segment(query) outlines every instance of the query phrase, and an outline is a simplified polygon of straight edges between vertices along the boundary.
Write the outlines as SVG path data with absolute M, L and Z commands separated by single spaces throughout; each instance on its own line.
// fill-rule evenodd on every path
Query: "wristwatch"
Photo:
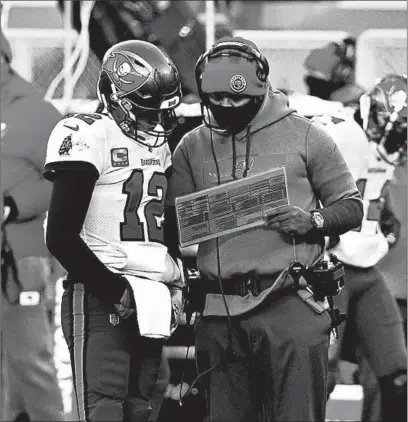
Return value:
M 312 224 L 315 228 L 319 229 L 323 228 L 324 224 L 324 218 L 322 214 L 318 211 L 311 211 L 311 220 Z

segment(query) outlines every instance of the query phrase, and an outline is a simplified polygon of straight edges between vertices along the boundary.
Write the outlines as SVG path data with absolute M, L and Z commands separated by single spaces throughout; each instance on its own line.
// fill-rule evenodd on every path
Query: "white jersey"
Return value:
M 164 202 L 167 189 L 167 180 L 165 172 L 171 165 L 171 154 L 167 143 L 157 148 L 149 148 L 127 137 L 109 116 L 102 114 L 78 114 L 60 121 L 52 132 L 48 143 L 46 161 L 46 170 L 70 161 L 88 162 L 94 165 L 99 174 L 81 234 L 82 239 L 103 263 L 112 270 L 121 273 L 145 277 L 156 281 L 171 282 L 179 278 L 180 274 L 177 266 L 168 254 L 167 248 L 163 243 L 163 226 Z
M 342 154 L 351 172 L 362 195 L 364 211 L 364 215 L 361 226 L 340 236 L 340 242 L 328 252 L 335 254 L 343 263 L 362 268 L 367 268 L 373 266 L 388 253 L 388 243 L 380 228 L 380 219 L 384 204 L 388 183 L 392 178 L 394 167 L 386 163 L 379 158 L 375 148 L 369 143 L 363 130 L 354 119 L 348 109 L 332 108 L 325 113 L 323 106 L 313 118 L 315 122 L 322 124 L 332 137 Z

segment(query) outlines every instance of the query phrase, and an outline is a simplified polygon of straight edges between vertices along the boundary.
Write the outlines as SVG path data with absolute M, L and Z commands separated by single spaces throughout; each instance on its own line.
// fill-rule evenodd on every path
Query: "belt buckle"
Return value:
M 258 296 L 260 292 L 259 291 L 258 285 L 255 278 L 249 278 L 249 279 L 245 281 L 245 292 L 246 294 L 250 292 L 254 296 Z

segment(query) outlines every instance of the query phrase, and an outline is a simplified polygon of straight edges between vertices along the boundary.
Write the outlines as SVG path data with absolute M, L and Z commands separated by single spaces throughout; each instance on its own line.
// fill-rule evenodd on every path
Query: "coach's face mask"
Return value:
M 235 104 L 227 105 L 216 104 L 210 100 L 208 106 L 216 122 L 220 128 L 230 133 L 238 133 L 245 129 L 250 124 L 257 114 L 261 107 L 263 98 L 262 97 L 250 98 L 244 105 Z

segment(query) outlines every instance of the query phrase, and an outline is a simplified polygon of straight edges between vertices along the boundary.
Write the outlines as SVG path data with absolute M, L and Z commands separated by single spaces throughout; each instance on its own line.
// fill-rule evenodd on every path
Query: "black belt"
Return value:
M 82 283 L 79 281 L 77 281 L 73 279 L 68 277 L 64 280 L 63 281 L 63 288 L 66 289 L 74 286 L 74 284 Z
M 226 280 L 221 280 L 222 291 L 218 280 L 201 279 L 202 288 L 206 294 L 210 293 L 219 294 L 245 296 L 250 293 L 256 296 L 273 285 L 277 277 L 272 276 L 264 277 L 257 276 L 253 277 L 236 277 Z

